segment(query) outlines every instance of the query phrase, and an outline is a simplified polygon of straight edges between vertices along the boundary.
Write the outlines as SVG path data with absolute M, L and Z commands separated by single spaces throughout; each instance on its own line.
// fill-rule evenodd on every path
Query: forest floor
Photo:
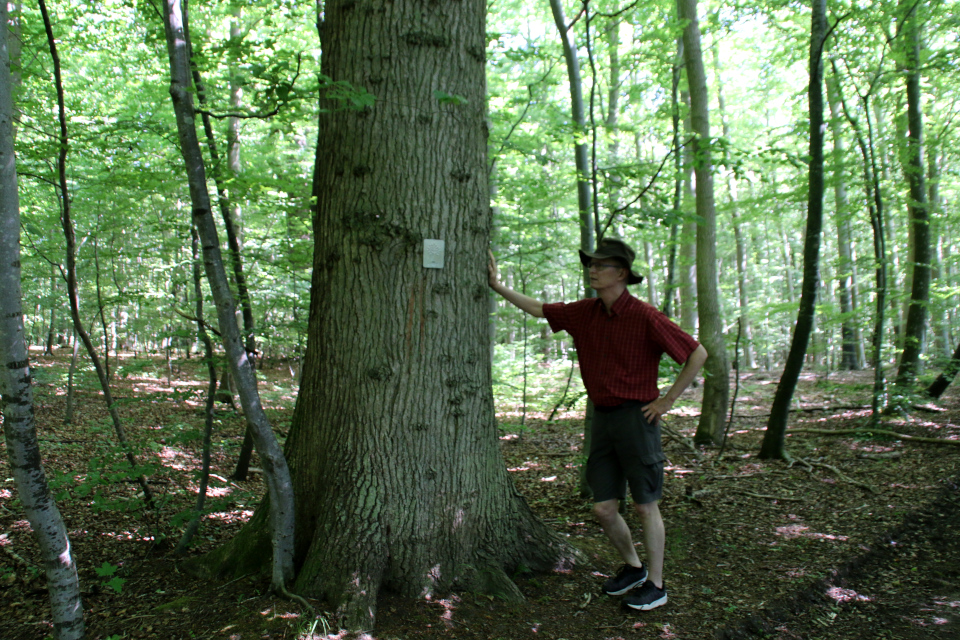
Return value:
M 952 387 L 940 402 L 885 421 L 884 428 L 901 435 L 949 440 L 953 444 L 934 444 L 875 434 L 824 435 L 800 430 L 846 430 L 867 426 L 871 372 L 804 376 L 796 393 L 787 445 L 794 462 L 759 460 L 757 454 L 777 381 L 775 374 L 753 372 L 741 375 L 734 419 L 723 456 L 689 443 L 697 423 L 698 390 L 690 391 L 666 420 L 668 466 L 662 510 L 667 528 L 666 579 L 670 602 L 650 612 L 626 612 L 599 588 L 619 563 L 577 491 L 583 416 L 572 412 L 551 423 L 529 414 L 522 429 L 516 416 L 500 416 L 504 459 L 521 492 L 541 517 L 585 553 L 587 561 L 568 573 L 514 575 L 527 600 L 519 605 L 472 593 L 449 594 L 441 599 L 413 601 L 385 593 L 380 596 L 376 629 L 362 637 L 380 640 L 432 638 L 495 639 L 767 638 L 779 640 L 865 638 L 960 638 L 960 392 Z M 33 355 L 38 429 L 47 474 L 59 493 L 81 579 L 88 637 L 93 640 L 219 638 L 227 640 L 345 638 L 292 603 L 269 596 L 263 577 L 250 576 L 228 583 L 204 582 L 181 572 L 172 553 L 183 525 L 179 516 L 195 501 L 203 377 L 167 375 L 158 363 L 146 360 L 124 362 L 115 384 L 131 439 L 142 444 L 158 467 L 153 475 L 161 509 L 145 515 L 121 464 L 113 468 L 112 430 L 89 375 L 77 397 L 79 410 L 74 426 L 64 426 L 64 361 Z M 18 503 L 4 447 L 0 449 L 0 640 L 50 638 L 50 614 L 39 551 Z M 259 473 L 240 483 L 228 480 L 243 432 L 242 418 L 221 410 L 215 437 L 210 499 L 217 501 L 190 553 L 201 554 L 229 539 L 250 515 L 263 489 Z M 289 423 L 295 396 L 286 367 L 263 371 L 262 393 L 274 424 L 282 434 Z

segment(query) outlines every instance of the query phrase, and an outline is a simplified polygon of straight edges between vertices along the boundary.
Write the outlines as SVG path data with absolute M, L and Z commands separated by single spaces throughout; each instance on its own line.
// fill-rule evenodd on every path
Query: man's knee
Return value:
M 615 499 L 594 503 L 593 508 L 593 512 L 596 518 L 603 524 L 615 519 L 618 515 L 619 505 L 619 500 Z
M 649 518 L 655 518 L 659 516 L 659 512 L 658 501 L 655 501 L 643 504 L 635 503 L 634 506 L 637 513 L 641 519 L 645 520 Z

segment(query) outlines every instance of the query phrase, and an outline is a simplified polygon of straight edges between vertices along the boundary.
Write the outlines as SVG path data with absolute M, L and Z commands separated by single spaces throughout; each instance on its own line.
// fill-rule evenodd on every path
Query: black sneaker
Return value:
M 664 583 L 663 588 L 657 588 L 652 582 L 648 580 L 631 594 L 624 597 L 622 601 L 625 606 L 638 610 L 649 610 L 659 607 L 667 602 L 667 594 Z
M 625 563 L 614 577 L 609 579 L 603 584 L 603 590 L 609 595 L 616 596 L 624 594 L 636 586 L 644 582 L 647 578 L 648 572 L 643 564 L 639 568 Z

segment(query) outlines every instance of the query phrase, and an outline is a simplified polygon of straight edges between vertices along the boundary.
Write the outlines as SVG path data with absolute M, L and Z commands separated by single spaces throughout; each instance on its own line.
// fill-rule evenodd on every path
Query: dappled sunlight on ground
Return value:
M 242 510 L 238 511 L 215 512 L 207 514 L 206 519 L 215 520 L 226 523 L 245 523 L 252 517 L 254 512 L 251 510 Z
M 520 466 L 516 467 L 508 468 L 508 471 L 512 472 L 532 470 L 540 467 L 542 463 L 530 461 L 526 461 Z
M 198 468 L 200 464 L 196 456 L 192 454 L 179 449 L 175 449 L 164 445 L 158 455 L 164 462 L 164 466 L 174 469 L 181 470 L 194 470 Z

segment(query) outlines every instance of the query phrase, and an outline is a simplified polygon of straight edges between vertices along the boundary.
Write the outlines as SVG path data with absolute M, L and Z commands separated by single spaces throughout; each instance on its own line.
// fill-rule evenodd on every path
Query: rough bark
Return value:
M 909 184 L 908 214 L 909 220 L 912 273 L 910 300 L 905 323 L 903 345 L 896 381 L 897 388 L 904 394 L 915 382 L 924 348 L 930 285 L 930 224 L 925 179 L 925 169 L 923 157 L 923 127 L 920 62 L 921 42 L 921 28 L 917 8 L 919 3 L 911 2 L 907 7 L 904 30 L 906 54 L 905 80 L 906 84 L 908 133 L 906 142 L 904 171 Z
M 695 137 L 692 143 L 696 181 L 697 236 L 696 243 L 697 297 L 700 328 L 698 338 L 709 354 L 704 370 L 705 374 L 702 411 L 695 436 L 695 442 L 720 444 L 722 438 L 729 396 L 729 364 L 723 332 L 722 316 L 719 301 L 719 285 L 716 249 L 716 212 L 714 200 L 713 171 L 708 111 L 708 94 L 702 53 L 696 0 L 679 0 L 680 19 L 688 22 L 683 34 L 686 68 L 690 92 L 691 122 Z
M 47 485 L 37 438 L 28 356 L 24 339 L 21 287 L 20 248 L 20 217 L 14 147 L 12 84 L 10 69 L 7 2 L 0 4 L 0 406 L 7 454 L 21 503 L 41 550 L 45 566 L 55 637 L 59 640 L 72 640 L 84 637 L 83 611 L 76 565 L 65 525 Z
M 819 253 L 822 229 L 824 182 L 824 163 L 823 146 L 824 128 L 823 71 L 823 56 L 827 27 L 825 0 L 812 0 L 812 11 L 808 92 L 810 121 L 810 152 L 807 223 L 805 233 L 803 275 L 800 306 L 789 353 L 772 406 L 760 453 L 761 458 L 786 458 L 785 437 L 791 401 L 801 372 L 814 323 L 815 308 L 819 281 Z
M 171 73 L 170 93 L 173 103 L 182 156 L 184 160 L 192 206 L 192 217 L 202 242 L 205 272 L 215 301 L 223 345 L 245 417 L 253 430 L 256 449 L 260 457 L 269 493 L 271 540 L 273 553 L 271 588 L 276 592 L 285 592 L 287 583 L 293 576 L 294 510 L 292 485 L 288 466 L 261 405 L 252 365 L 245 351 L 236 317 L 236 306 L 228 283 L 206 183 L 206 171 L 197 134 L 190 66 L 189 38 L 186 32 L 180 0 L 165 0 L 163 13 Z
M 334 80 L 372 88 L 377 102 L 361 111 L 343 109 L 325 98 L 319 124 L 315 177 L 314 264 L 308 350 L 287 448 L 298 497 L 297 591 L 326 599 L 348 629 L 369 629 L 374 623 L 377 595 L 383 586 L 413 597 L 459 588 L 472 588 L 516 598 L 520 595 L 506 573 L 521 565 L 534 569 L 551 569 L 575 556 L 551 530 L 538 521 L 514 487 L 500 455 L 493 412 L 488 351 L 486 260 L 491 225 L 484 111 L 484 4 L 475 1 L 441 5 L 424 14 L 421 5 L 406 0 L 385 5 L 376 13 L 359 12 L 350 1 L 326 3 L 322 28 L 323 72 Z M 423 239 L 440 239 L 446 243 L 443 269 L 423 268 Z M 253 562 L 262 516 L 250 525 L 236 561 Z M 457 104 L 443 104 L 437 92 L 463 97 Z

